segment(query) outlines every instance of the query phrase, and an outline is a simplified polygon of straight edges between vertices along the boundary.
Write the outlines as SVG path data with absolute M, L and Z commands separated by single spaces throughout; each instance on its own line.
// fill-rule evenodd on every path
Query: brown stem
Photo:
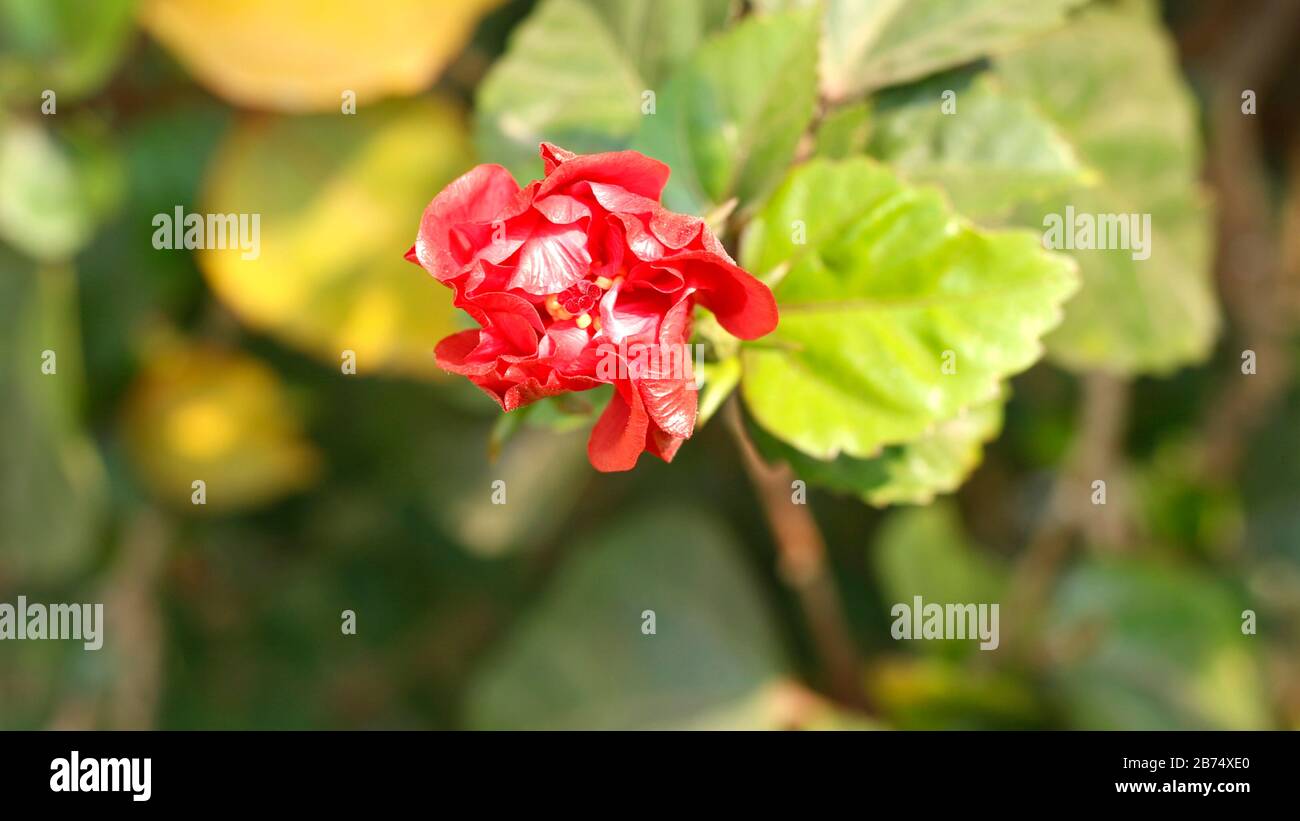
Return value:
M 764 461 L 748 434 L 735 396 L 727 401 L 723 412 L 739 447 L 746 470 L 758 494 L 778 552 L 779 573 L 784 582 L 796 593 L 818 653 L 826 671 L 830 693 L 843 703 L 860 708 L 866 708 L 866 698 L 861 679 L 863 667 L 846 621 L 834 580 L 827 568 L 825 543 L 808 506 L 794 503 L 792 496 L 794 473 L 785 463 L 772 465 Z
M 1050 589 L 1070 552 L 1073 536 L 1082 533 L 1090 545 L 1116 547 L 1125 544 L 1128 524 L 1126 495 L 1118 485 L 1123 481 L 1116 469 L 1122 458 L 1122 446 L 1128 402 L 1128 383 L 1115 376 L 1092 372 L 1084 377 L 1081 417 L 1072 447 L 1059 471 L 1044 510 L 1015 569 L 1010 604 L 1018 618 L 1008 621 L 1013 640 L 1007 643 L 1028 657 L 1029 649 L 1016 639 L 1023 639 L 1044 609 Z M 1107 505 L 1092 505 L 1092 482 L 1099 479 L 1107 482 Z
M 1232 476 L 1238 469 L 1251 435 L 1267 420 L 1269 413 L 1292 380 L 1288 343 L 1295 312 L 1288 301 L 1285 252 L 1292 235 L 1281 229 L 1274 204 L 1258 116 L 1242 113 L 1240 94 L 1249 87 L 1262 95 L 1261 106 L 1272 102 L 1265 94 L 1289 51 L 1300 22 L 1300 5 L 1290 0 L 1274 0 L 1260 14 L 1241 17 L 1213 61 L 1215 84 L 1210 95 L 1210 141 L 1207 157 L 1209 174 L 1217 193 L 1219 294 L 1232 322 L 1232 349 L 1255 351 L 1258 371 L 1248 376 L 1233 370 L 1203 420 L 1204 469 L 1208 476 Z M 1293 180 L 1300 180 L 1293 167 Z
M 119 671 L 108 695 L 108 726 L 113 729 L 148 729 L 155 725 L 161 685 L 163 630 L 158 598 L 169 533 L 168 523 L 159 512 L 147 509 L 136 515 L 127 528 L 121 553 L 104 592 L 105 610 L 117 633 L 115 653 Z

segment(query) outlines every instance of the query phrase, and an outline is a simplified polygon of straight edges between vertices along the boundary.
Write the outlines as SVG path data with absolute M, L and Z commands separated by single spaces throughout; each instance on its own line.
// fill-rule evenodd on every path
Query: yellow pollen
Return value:
M 598 332 L 601 330 L 601 321 L 598 319 L 594 319 L 592 324 L 595 331 Z
M 603 290 L 607 290 L 613 285 L 613 280 L 603 276 L 599 276 L 595 281 L 596 285 Z
M 592 319 L 590 315 L 586 313 L 583 313 L 577 317 L 576 323 L 579 328 L 584 330 L 592 324 Z

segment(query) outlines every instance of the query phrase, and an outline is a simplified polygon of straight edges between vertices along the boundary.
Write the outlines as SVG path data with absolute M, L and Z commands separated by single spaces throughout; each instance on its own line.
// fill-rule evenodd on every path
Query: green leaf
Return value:
M 39 270 L 0 247 L 0 388 L 6 400 L 0 405 L 0 487 L 0 578 L 42 584 L 55 583 L 85 569 L 91 558 L 105 495 L 104 470 L 93 444 L 80 423 L 83 377 L 77 328 L 75 278 L 71 270 L 60 266 Z
M 781 178 L 814 111 L 816 78 L 816 22 L 810 10 L 749 19 L 705 43 L 657 97 L 656 113 L 646 117 L 633 147 L 668 164 L 673 171 L 664 195 L 664 204 L 674 211 L 702 215 L 735 196 L 743 209 L 753 206 Z
M 78 0 L 1 0 L 0 5 L 0 98 L 33 111 L 43 102 L 40 95 L 47 89 L 56 92 L 56 104 L 70 103 L 95 91 L 105 82 L 128 42 L 132 29 L 135 0 L 99 0 L 89 3 Z
M 33 122 L 14 120 L 0 123 L 0 237 L 33 258 L 45 261 L 56 261 L 68 259 L 90 239 L 100 221 L 117 203 L 123 183 L 122 164 L 113 146 L 96 121 L 81 118 L 54 134 Z
M 498 420 L 520 419 L 517 430 L 500 439 L 485 437 L 464 425 L 435 433 L 437 459 L 443 468 L 429 476 L 424 496 L 429 514 L 457 542 L 476 555 L 490 557 L 536 548 L 552 537 L 564 523 L 566 515 L 578 505 L 593 472 L 585 455 L 590 419 L 583 430 L 563 430 L 536 419 L 539 413 L 555 414 L 554 406 L 540 404 L 499 415 Z M 496 496 L 497 480 L 504 482 L 505 504 Z M 485 459 L 484 449 L 495 446 L 498 451 L 494 460 Z
M 484 160 L 504 165 L 521 181 L 541 177 L 542 165 L 537 153 L 543 139 L 582 153 L 621 148 L 640 125 L 642 93 L 647 87 L 630 54 L 601 16 L 580 0 L 545 0 L 514 32 L 505 54 L 482 81 L 476 97 L 476 141 Z
M 764 690 L 782 677 L 785 667 L 779 641 L 738 542 L 712 518 L 686 509 L 662 508 L 644 512 L 572 546 L 568 563 L 559 570 L 542 598 L 471 682 L 467 721 L 473 728 L 656 728 L 724 726 L 731 728 L 769 726 L 760 708 Z M 655 634 L 642 633 L 646 609 L 655 611 Z
M 1018 674 L 1015 670 L 999 669 L 983 663 L 976 653 L 964 657 L 948 655 L 898 655 L 873 660 L 869 674 L 869 691 L 891 728 L 905 730 L 968 730 L 1042 729 L 1046 726 L 1043 699 L 1030 678 Z M 928 648 L 934 648 L 936 642 L 922 642 Z
M 844 159 L 862 153 L 868 144 L 872 125 L 872 108 L 867 102 L 859 102 L 836 108 L 825 116 L 817 131 L 816 155 L 829 159 Z
M 840 100 L 882 87 L 917 79 L 933 72 L 966 63 L 1023 38 L 1038 35 L 1062 22 L 1067 12 L 1085 0 L 826 0 L 822 65 L 822 90 L 832 100 Z
M 836 491 L 855 494 L 871 505 L 881 507 L 893 504 L 928 504 L 939 494 L 955 491 L 981 460 L 984 443 L 995 437 L 1002 426 L 1003 400 L 1001 396 L 994 400 L 978 404 L 941 423 L 911 443 L 887 446 L 876 458 L 859 459 L 843 455 L 827 462 L 806 455 L 759 430 L 754 432 L 754 440 L 769 459 L 786 461 L 801 479 Z
M 1261 671 L 1255 657 L 1255 638 L 1241 633 L 1242 602 L 1214 578 L 1185 568 L 1127 558 L 1091 562 L 1072 571 L 1061 583 L 1048 621 L 1048 640 L 1060 659 L 1053 669 L 1075 727 L 1091 729 L 1260 729 L 1270 725 Z
M 601 16 L 623 52 L 629 56 L 650 89 L 670 75 L 672 70 L 689 59 L 706 35 L 723 27 L 730 14 L 731 0 L 586 0 Z
M 450 293 L 391 250 L 410 248 L 421 211 L 436 192 L 472 165 L 472 152 L 461 111 L 434 96 L 363 106 L 356 115 L 272 116 L 240 119 L 223 140 L 208 169 L 199 212 L 254 215 L 259 221 L 256 253 L 250 256 L 235 243 L 198 251 L 199 263 L 214 293 L 245 322 L 339 369 L 343 351 L 354 352 L 359 374 L 396 373 L 440 379 L 448 375 L 437 366 L 431 350 L 436 341 L 453 332 L 460 312 L 453 307 Z
M 1208 209 L 1197 182 L 1201 158 L 1193 96 L 1180 77 L 1174 47 L 1154 20 L 1099 8 L 1072 26 L 998 59 L 996 69 L 1007 89 L 1031 98 L 1063 131 L 1083 161 L 1098 174 L 1097 184 L 1045 197 L 1017 211 L 1014 219 L 1042 231 L 1047 214 L 1065 218 L 1069 207 L 1076 214 L 1150 214 L 1149 259 L 1135 259 L 1130 249 L 1074 251 L 1084 282 L 1079 296 L 1071 302 L 1061 327 L 1047 339 L 1051 356 L 1064 365 L 1081 370 L 1095 368 L 1132 373 L 1165 372 L 1206 357 L 1217 334 L 1219 321 L 1210 274 L 1211 242 Z
M 880 578 L 886 600 L 890 603 L 901 602 L 911 604 L 914 596 L 921 596 L 925 603 L 992 603 L 999 602 L 1006 584 L 1006 569 L 974 548 L 967 540 L 957 513 L 949 504 L 940 504 L 929 507 L 901 510 L 890 515 L 878 536 L 873 554 L 875 568 Z
M 937 190 L 905 187 L 887 168 L 864 158 L 838 162 L 815 160 L 796 170 L 746 230 L 742 245 L 742 265 L 774 286 L 781 319 L 774 333 L 743 348 L 742 393 L 753 416 L 769 432 L 808 455 L 829 460 L 843 453 L 859 458 L 874 457 L 883 445 L 911 442 L 967 407 L 996 398 L 1000 380 L 1031 365 L 1041 355 L 1040 337 L 1059 320 L 1061 304 L 1077 285 L 1069 259 L 1045 252 L 1029 232 L 980 232 L 954 215 Z
M 1082 184 L 1089 177 L 1069 143 L 1058 133 L 1054 125 L 1027 100 L 1009 95 L 986 73 L 971 81 L 950 75 L 880 95 L 868 153 L 884 161 L 912 182 L 938 184 L 946 190 L 960 213 L 976 219 L 998 217 L 1022 201 Z M 951 92 L 951 109 L 943 109 L 946 93 Z
M 738 385 L 742 371 L 739 357 L 730 356 L 715 362 L 707 362 L 703 367 L 703 386 L 700 390 L 698 413 L 696 423 L 697 429 L 703 426 L 717 411 Z

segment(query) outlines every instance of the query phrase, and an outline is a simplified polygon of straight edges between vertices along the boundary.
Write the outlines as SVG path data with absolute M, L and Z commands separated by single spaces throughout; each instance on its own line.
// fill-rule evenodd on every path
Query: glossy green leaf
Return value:
M 840 492 L 855 494 L 871 505 L 881 507 L 893 504 L 928 504 L 938 494 L 953 492 L 981 461 L 984 443 L 995 437 L 1001 428 L 1003 401 L 1000 397 L 974 406 L 938 424 L 917 439 L 906 444 L 886 446 L 875 458 L 859 459 L 842 454 L 833 460 L 825 461 L 808 456 L 758 429 L 755 438 L 767 458 L 787 462 L 800 479 Z
M 812 116 L 816 91 L 816 20 L 810 11 L 750 18 L 706 42 L 657 97 L 655 114 L 646 116 L 633 147 L 668 164 L 673 171 L 664 194 L 664 205 L 676 211 L 701 215 L 736 196 L 742 209 L 753 206 L 781 179 Z
M 1066 140 L 1037 108 L 1025 99 L 1008 95 L 993 78 L 982 74 L 969 83 L 951 75 L 881 95 L 877 104 L 869 152 L 914 182 L 938 184 L 949 193 L 958 211 L 977 220 L 1003 215 L 1019 202 L 1085 183 L 1089 175 Z
M 1076 369 L 1098 368 L 1131 373 L 1164 372 L 1204 358 L 1210 350 L 1220 324 L 1210 275 L 1211 243 L 1208 208 L 1198 183 L 1201 153 L 1192 95 L 1180 76 L 1175 49 L 1156 21 L 1117 11 L 1098 9 L 1077 23 L 998 60 L 995 68 L 1008 90 L 1028 97 L 1058 125 L 1083 161 L 1096 173 L 1096 184 L 1045 197 L 1017 211 L 1015 220 L 1043 231 L 1047 215 L 1056 215 L 1064 222 L 1070 214 L 1150 215 L 1149 259 L 1133 248 L 1074 251 L 1084 286 L 1069 307 L 1061 327 L 1048 338 L 1049 351 L 1055 360 Z
M 731 728 L 769 726 L 761 708 L 765 690 L 782 677 L 785 667 L 779 642 L 748 566 L 742 561 L 740 544 L 712 518 L 686 509 L 660 508 L 623 519 L 618 525 L 571 546 L 567 565 L 560 568 L 540 601 L 479 671 L 469 688 L 468 723 L 473 728 L 659 728 L 721 726 Z M 647 610 L 654 610 L 654 634 L 643 633 Z
M 838 100 L 882 87 L 920 78 L 930 73 L 972 61 L 992 51 L 1022 39 L 1034 37 L 1060 24 L 1068 11 L 1085 0 L 826 0 L 822 65 L 822 87 L 829 99 Z
M 776 332 L 744 347 L 742 392 L 753 416 L 769 432 L 808 455 L 830 460 L 842 453 L 859 458 L 874 457 L 883 445 L 911 442 L 965 408 L 997 397 L 1000 380 L 1031 365 L 1041 354 L 1039 338 L 1059 320 L 1060 306 L 1077 285 L 1069 259 L 1045 252 L 1029 232 L 981 232 L 955 216 L 937 190 L 906 187 L 885 167 L 864 158 L 837 162 L 815 160 L 795 171 L 748 228 L 742 242 L 742 265 L 773 285 L 782 318 Z

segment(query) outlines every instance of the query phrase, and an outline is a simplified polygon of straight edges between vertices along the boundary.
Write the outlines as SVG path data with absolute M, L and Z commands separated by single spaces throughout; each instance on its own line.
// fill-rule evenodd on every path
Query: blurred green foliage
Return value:
M 1183 7 L 1173 33 L 1149 2 L 926 0 L 880 8 L 873 1 L 561 0 L 375 6 L 360 31 L 338 3 L 312 4 L 313 24 L 282 31 L 257 3 L 0 1 L 0 597 L 109 602 L 106 648 L 93 654 L 65 642 L 0 642 L 0 728 L 604 727 L 1300 728 L 1300 394 L 1294 306 L 1262 282 L 1258 298 L 1280 313 L 1260 375 L 1242 375 L 1238 351 L 1260 331 L 1215 304 L 1210 210 L 1199 180 L 1207 138 L 1184 70 L 1212 97 L 1216 51 L 1182 67 L 1172 39 L 1199 19 Z M 585 434 L 605 395 L 584 395 L 504 417 L 485 396 L 432 368 L 432 345 L 456 325 L 445 290 L 403 259 L 427 199 L 474 162 L 501 162 L 523 180 L 540 173 L 539 138 L 584 151 L 634 146 L 672 163 L 670 206 L 716 218 L 733 251 L 795 308 L 773 338 L 740 348 L 701 318 L 711 352 L 705 396 L 712 412 L 738 387 L 751 406 L 741 423 L 763 454 L 805 479 L 852 652 L 862 660 L 843 699 L 797 581 L 790 578 L 721 410 L 668 465 L 647 459 L 630 475 L 595 475 L 584 458 Z M 1158 234 L 1150 267 L 1121 250 L 1047 255 L 1027 231 L 1067 203 L 1098 211 L 1152 211 Z M 996 652 L 961 641 L 893 642 L 890 606 L 918 595 L 933 601 L 1001 603 L 1004 637 Z M 246 266 L 235 251 L 155 250 L 152 218 L 182 210 L 261 213 L 263 256 Z M 367 66 L 354 115 L 319 63 Z M 1299 174 L 1270 156 L 1275 207 L 1297 209 Z M 1218 416 L 1254 378 L 1270 399 L 1240 418 Z M 1097 423 L 1098 385 L 1119 386 L 1117 431 Z M 807 246 L 792 239 L 788 223 L 808 213 L 837 219 L 808 227 Z M 959 352 L 959 376 L 932 378 L 944 349 Z M 1094 467 L 1106 471 L 1108 504 L 1088 503 Z M 1295 143 L 1289 123 L 1265 133 L 1267 150 Z M 194 478 L 206 480 L 207 505 L 191 505 Z M 956 91 L 957 116 L 938 108 L 945 90 Z M 345 349 L 358 354 L 355 376 L 340 368 Z

